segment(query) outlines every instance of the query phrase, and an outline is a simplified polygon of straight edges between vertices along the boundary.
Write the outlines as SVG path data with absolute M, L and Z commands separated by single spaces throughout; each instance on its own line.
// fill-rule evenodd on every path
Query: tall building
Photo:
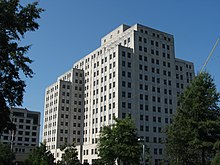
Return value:
M 43 135 L 43 141 L 46 141 L 48 147 L 55 156 L 56 160 L 60 160 L 62 156 L 62 152 L 60 151 L 60 147 L 66 143 L 71 145 L 74 141 L 78 146 L 78 150 L 81 151 L 83 150 L 81 148 L 83 140 L 83 120 L 84 112 L 83 114 L 84 106 L 84 74 L 83 70 L 73 68 L 58 78 L 56 83 L 53 84 L 46 89 L 45 98 L 44 118 Z
M 23 161 L 28 158 L 28 156 L 33 149 L 37 146 L 39 145 L 40 124 L 40 112 L 32 111 L 30 111 L 25 108 L 11 108 L 10 112 L 10 117 L 13 122 L 16 126 L 16 131 L 14 132 L 6 130 L 3 132 L 0 139 L 1 143 L 5 144 L 9 144 L 12 148 L 15 154 L 16 161 Z
M 77 141 L 81 144 L 80 151 L 80 157 L 82 161 L 92 164 L 93 160 L 97 158 L 97 142 L 99 137 L 99 133 L 103 126 L 114 123 L 113 116 L 117 118 L 123 118 L 127 115 L 130 114 L 134 120 L 138 131 L 138 135 L 143 139 L 146 146 L 147 152 L 151 155 L 148 161 L 154 164 L 159 164 L 164 157 L 164 146 L 161 142 L 165 139 L 165 134 L 161 132 L 165 126 L 172 122 L 171 117 L 176 110 L 177 106 L 177 97 L 194 77 L 194 67 L 193 63 L 175 57 L 173 35 L 156 30 L 142 25 L 137 24 L 133 26 L 122 25 L 117 28 L 102 38 L 100 47 L 83 58 L 74 64 L 73 67 L 69 73 L 71 78 L 68 79 L 68 74 L 65 74 L 58 78 L 58 82 L 46 89 L 45 106 L 44 135 L 43 139 L 50 142 L 48 135 L 48 131 L 53 135 L 53 128 L 47 128 L 49 123 L 52 124 L 52 118 L 54 111 L 50 104 L 55 98 L 50 98 L 49 91 L 57 86 L 58 94 L 56 98 L 60 102 L 64 99 L 62 106 L 55 106 L 57 116 L 56 120 L 58 121 L 54 129 L 54 133 L 56 144 L 53 149 L 58 150 L 61 138 L 67 138 L 66 141 L 76 140 L 77 138 L 73 131 L 79 129 L 81 140 Z M 69 104 L 65 97 L 58 96 L 62 90 L 59 83 L 69 83 L 70 89 L 75 89 L 79 84 L 74 83 L 75 73 L 82 74 L 81 81 L 82 79 L 81 91 L 73 90 L 70 94 Z M 81 117 L 79 121 L 75 118 L 67 118 L 70 122 L 65 129 L 72 129 L 73 132 L 69 131 L 61 133 L 60 124 L 62 114 L 66 115 L 65 106 L 69 107 L 68 116 L 74 116 L 74 114 Z M 75 99 L 80 99 L 81 104 L 74 104 Z M 76 93 L 81 94 L 81 98 L 75 98 Z M 78 121 L 80 123 L 80 129 L 75 125 Z M 52 143 L 48 143 L 48 148 L 53 147 Z M 48 122 L 48 116 L 51 116 L 51 121 Z M 76 105 L 80 111 L 74 110 Z

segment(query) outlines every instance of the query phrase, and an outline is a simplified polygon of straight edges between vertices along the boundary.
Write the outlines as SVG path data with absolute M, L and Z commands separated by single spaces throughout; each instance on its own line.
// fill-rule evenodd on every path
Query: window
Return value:
M 142 51 L 142 46 L 139 46 L 139 51 Z
M 126 97 L 126 94 L 123 90 L 122 93 L 122 97 Z
M 143 125 L 140 125 L 140 131 L 143 131 L 143 127 L 144 129 Z
M 128 108 L 131 109 L 131 103 L 128 103 Z
M 131 64 L 132 63 L 128 62 L 128 68 L 131 68 Z
M 152 39 L 151 41 L 151 45 L 154 45 L 154 41 Z
M 122 66 L 125 66 L 125 61 L 122 61 Z
M 126 103 L 124 102 L 122 102 L 122 107 L 125 108 L 126 107 Z
M 132 93 L 128 92 L 128 98 L 131 98 L 131 94 Z
M 128 58 L 131 58 L 131 53 L 128 53 Z
M 142 55 L 139 55 L 139 60 L 142 60 Z
M 131 82 L 128 82 L 128 88 L 131 88 Z
M 140 63 L 139 68 L 139 70 L 142 70 L 143 67 Z
M 140 100 L 143 100 L 143 94 L 140 94 Z
M 155 61 L 152 57 L 151 62 L 153 65 Z
M 143 115 L 140 115 L 140 120 L 143 120 Z
M 142 42 L 142 37 L 139 37 L 139 42 Z
M 122 56 L 125 57 L 125 51 L 122 51 Z
M 140 84 L 139 87 L 140 90 L 144 89 L 143 88 L 143 84 Z
M 147 71 L 148 71 L 148 67 L 146 66 L 144 66 L 144 70 Z
M 142 80 L 143 79 L 143 75 L 141 74 L 139 74 L 139 79 Z
M 154 54 L 154 50 L 152 48 L 151 50 L 151 54 Z
M 149 121 L 149 117 L 147 116 L 145 116 L 145 121 Z
M 131 72 L 128 72 L 127 74 L 128 78 L 131 78 Z

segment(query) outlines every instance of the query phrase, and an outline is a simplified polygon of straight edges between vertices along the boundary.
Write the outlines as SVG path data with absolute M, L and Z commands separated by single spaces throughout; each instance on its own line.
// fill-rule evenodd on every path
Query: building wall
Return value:
M 11 108 L 11 113 L 10 117 L 15 125 L 16 125 L 16 131 L 14 132 L 9 131 L 5 130 L 2 135 L 0 141 L 4 144 L 9 144 L 11 145 L 13 138 L 13 143 L 12 147 L 16 157 L 16 161 L 23 161 L 28 158 L 29 153 L 39 144 L 40 123 L 40 112 L 29 111 L 29 110 L 22 108 Z

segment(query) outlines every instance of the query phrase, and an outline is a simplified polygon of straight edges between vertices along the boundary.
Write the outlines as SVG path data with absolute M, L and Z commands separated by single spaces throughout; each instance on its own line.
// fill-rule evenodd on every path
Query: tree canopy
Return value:
M 0 142 L 0 165 L 6 165 L 11 164 L 9 163 L 15 159 L 15 155 L 14 154 L 11 150 L 9 145 L 1 144 Z
M 30 153 L 29 157 L 26 161 L 25 163 L 28 165 L 52 165 L 54 164 L 54 160 L 55 160 L 53 155 L 48 149 L 47 151 L 46 145 L 45 143 L 41 143 L 40 146 L 36 147 L 32 152 L 33 153 Z
M 80 165 L 80 162 L 78 158 L 78 154 L 75 144 L 73 143 L 74 144 L 70 145 L 65 144 L 65 145 L 61 147 L 61 151 L 64 151 L 64 154 L 62 154 L 62 160 L 57 164 L 64 165 Z
M 21 79 L 20 75 L 22 74 L 28 78 L 30 78 L 34 75 L 32 69 L 27 65 L 33 62 L 29 57 L 25 56 L 30 48 L 30 45 L 22 46 L 21 41 L 24 37 L 25 33 L 29 31 L 34 31 L 39 28 L 39 24 L 36 21 L 36 19 L 40 18 L 40 14 L 43 10 L 42 8 L 38 8 L 38 1 L 31 4 L 27 4 L 26 6 L 22 6 L 18 0 L 1 0 L 0 3 L 0 133 L 4 128 L 13 129 L 13 125 L 11 122 L 9 116 L 10 113 L 9 108 L 13 106 L 21 106 L 23 101 L 23 97 L 26 85 L 24 80 Z
M 141 155 L 141 145 L 138 139 L 137 133 L 133 120 L 129 117 L 124 118 L 126 119 L 115 119 L 116 123 L 114 124 L 109 126 L 105 126 L 101 132 L 100 137 L 98 144 L 98 154 L 101 158 L 100 162 L 102 162 L 109 165 L 115 164 L 115 160 L 119 164 L 122 162 L 128 164 L 139 164 Z
M 173 122 L 168 128 L 166 133 L 167 135 L 167 139 L 166 146 L 167 152 L 170 157 L 175 164 L 181 163 L 182 164 L 200 164 L 205 165 L 214 155 L 217 150 L 213 147 L 219 142 L 220 136 L 220 109 L 218 105 L 219 101 L 220 95 L 217 91 L 216 87 L 210 74 L 206 73 L 202 73 L 197 76 L 185 90 L 181 96 L 179 100 L 181 105 L 178 107 L 176 115 L 174 117 Z

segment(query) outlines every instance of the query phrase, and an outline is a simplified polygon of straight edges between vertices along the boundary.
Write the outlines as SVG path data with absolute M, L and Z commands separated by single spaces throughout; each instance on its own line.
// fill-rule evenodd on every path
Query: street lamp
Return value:
M 15 133 L 14 130 L 11 130 L 11 141 L 10 148 L 11 152 L 10 155 L 10 165 L 12 164 L 12 160 L 13 148 L 14 134 Z
M 139 143 L 140 142 L 144 142 L 142 144 L 142 153 L 143 165 L 147 165 L 145 163 L 145 144 L 144 139 L 138 138 Z

